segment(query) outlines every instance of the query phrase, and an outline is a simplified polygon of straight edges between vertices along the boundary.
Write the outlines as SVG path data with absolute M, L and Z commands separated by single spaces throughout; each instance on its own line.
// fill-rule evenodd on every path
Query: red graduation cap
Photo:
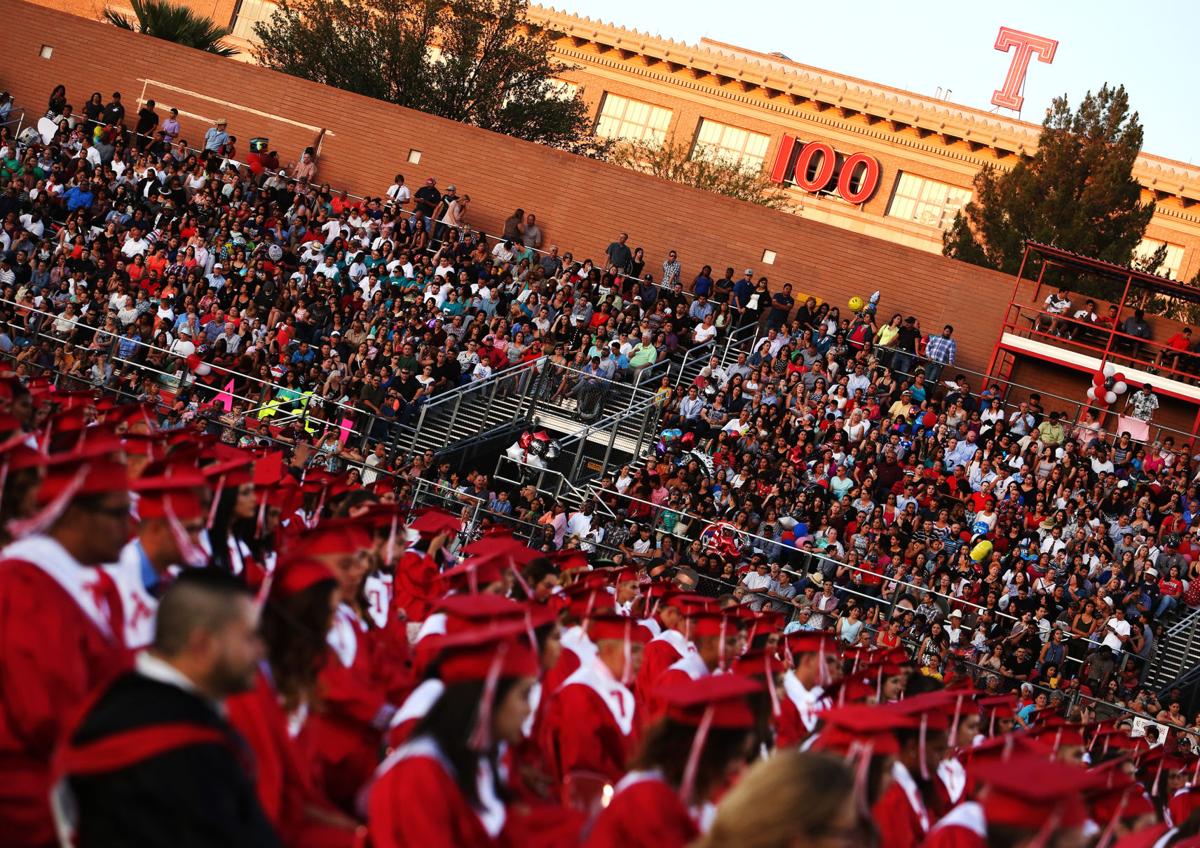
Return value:
M 629 567 L 625 567 L 614 570 L 609 573 L 609 582 L 614 585 L 622 583 L 639 581 L 638 572 L 633 568 Z
M 447 616 L 446 633 L 455 633 L 491 622 L 528 621 L 535 628 L 547 623 L 554 617 L 553 612 L 541 605 L 523 604 L 501 596 L 487 593 L 452 595 L 442 599 L 433 608 Z
M 649 629 L 632 618 L 611 613 L 600 613 L 590 617 L 588 631 L 589 638 L 594 642 L 605 640 L 619 640 L 631 643 L 646 643 L 653 637 Z
M 446 533 L 458 532 L 461 528 L 461 520 L 448 512 L 438 509 L 430 509 L 419 512 L 409 525 L 409 529 L 417 532 L 426 537 L 431 537 Z
M 253 455 L 242 451 L 236 456 L 219 460 L 202 468 L 202 473 L 211 480 L 215 481 L 214 485 L 219 488 L 236 487 L 253 482 L 253 467 L 255 459 Z
M 655 697 L 666 703 L 666 715 L 672 720 L 696 727 L 706 720 L 713 727 L 739 729 L 749 729 L 755 726 L 755 717 L 746 697 L 763 689 L 761 684 L 745 677 L 727 674 L 719 674 L 664 684 L 655 689 Z M 711 711 L 711 718 L 705 718 Z
M 1121 775 L 1122 779 L 1109 786 L 1103 786 L 1088 792 L 1088 802 L 1093 822 L 1112 824 L 1119 821 L 1139 818 L 1144 815 L 1157 812 L 1145 795 L 1143 786 L 1126 775 Z
M 812 744 L 812 749 L 838 752 L 844 755 L 864 748 L 872 754 L 880 755 L 897 754 L 899 749 L 895 734 L 896 729 L 918 729 L 919 721 L 916 717 L 900 714 L 888 709 L 858 704 L 853 704 L 822 711 L 821 718 L 825 724 Z
M 734 674 L 754 678 L 763 678 L 788 671 L 787 664 L 772 651 L 761 649 L 748 651 L 735 658 L 731 663 L 729 671 Z
M 707 611 L 695 613 L 687 619 L 684 633 L 692 639 L 704 637 L 721 636 L 737 633 L 737 625 L 722 611 Z
M 1096 778 L 1080 768 L 1034 756 L 1017 755 L 1002 763 L 980 763 L 974 770 L 975 778 L 989 787 L 981 802 L 988 823 L 1036 831 L 1048 835 L 1058 830 L 1082 825 L 1088 816 L 1081 794 L 1095 783 Z
M 531 647 L 519 638 L 526 631 L 522 622 L 497 622 L 469 628 L 457 633 L 444 635 L 439 640 L 439 676 L 447 684 L 485 680 L 491 672 L 503 677 L 537 676 L 539 672 L 538 658 Z
M 336 579 L 332 570 L 322 560 L 302 555 L 282 559 L 274 571 L 270 595 L 282 598 L 292 597 L 323 581 L 332 581 Z
M 836 641 L 832 633 L 825 631 L 799 631 L 783 637 L 788 650 L 794 655 L 825 652 L 832 655 L 836 650 Z
M 75 498 L 123 490 L 127 485 L 127 469 L 118 443 L 115 450 L 110 439 L 98 440 L 75 450 L 49 455 L 29 450 L 12 450 L 9 462 L 10 472 L 38 466 L 45 470 L 45 475 L 38 488 L 37 501 L 42 507 L 34 516 L 9 522 L 9 530 L 15 538 L 44 530 L 55 522 Z
M 139 517 L 144 520 L 165 518 L 171 516 L 181 521 L 193 520 L 204 517 L 206 512 L 203 494 L 207 487 L 207 479 L 197 471 L 184 469 L 175 473 L 141 477 L 131 482 L 130 488 L 139 494 L 137 510 Z
M 587 555 L 584 551 L 577 549 L 562 549 L 548 554 L 545 557 L 555 564 L 560 573 L 564 574 L 571 571 L 586 569 L 590 567 Z
M 602 587 L 590 587 L 586 585 L 576 585 L 568 588 L 565 593 L 568 600 L 566 609 L 568 616 L 578 621 L 584 621 L 597 614 L 611 612 L 614 608 L 614 597 Z
M 340 556 L 370 550 L 374 542 L 367 526 L 356 519 L 331 519 L 323 522 L 315 528 L 306 531 L 292 539 L 288 549 L 301 552 L 306 556 Z
M 953 700 L 945 691 L 934 691 L 907 698 L 884 707 L 900 715 L 913 717 L 921 721 L 928 730 L 949 730 L 949 721 L 947 710 Z
M 480 627 L 444 637 L 440 641 L 439 674 L 446 685 L 483 681 L 484 687 L 474 725 L 469 732 L 469 745 L 475 751 L 486 751 L 492 746 L 491 725 L 497 685 L 503 677 L 536 677 L 540 671 L 538 655 L 531 646 L 518 637 L 525 630 L 524 623 L 502 623 Z

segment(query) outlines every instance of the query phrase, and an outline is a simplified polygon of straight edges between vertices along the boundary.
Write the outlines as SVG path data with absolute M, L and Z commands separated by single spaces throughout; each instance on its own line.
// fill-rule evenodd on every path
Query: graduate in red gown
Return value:
M 603 584 L 597 586 L 591 581 L 585 581 L 571 587 L 565 594 L 567 601 L 562 621 L 561 650 L 558 660 L 541 681 L 543 692 L 546 696 L 555 694 L 563 683 L 586 662 L 590 662 L 596 652 L 596 647 L 588 635 L 587 621 L 596 614 L 612 612 L 613 608 L 612 596 L 606 592 Z
M 1089 814 L 1083 799 L 1083 791 L 1095 782 L 1095 777 L 1080 767 L 1049 761 L 1042 757 L 1017 755 L 1006 761 L 989 762 L 979 767 L 978 778 L 986 787 L 981 801 L 963 802 L 935 824 L 921 844 L 925 848 L 983 848 L 995 844 L 1022 845 L 1083 844 L 1081 830 Z
M 510 827 L 507 794 L 499 775 L 498 752 L 500 742 L 517 742 L 530 712 L 528 695 L 539 673 L 538 658 L 525 637 L 523 624 L 495 625 L 441 637 L 437 665 L 445 690 L 407 742 L 394 751 L 380 767 L 369 794 L 368 817 L 371 843 L 374 848 L 489 848 L 503 843 L 505 831 Z
M 655 693 L 656 702 L 664 704 L 665 716 L 648 730 L 630 771 L 615 785 L 611 800 L 597 818 L 585 843 L 586 848 L 684 848 L 699 835 L 702 812 L 745 762 L 747 753 L 755 749 L 754 731 L 756 720 L 747 697 L 761 689 L 761 684 L 736 674 L 721 674 L 663 684 Z
M 688 617 L 688 630 L 691 635 L 694 647 L 665 669 L 658 675 L 653 689 L 646 693 L 646 699 L 638 705 L 640 726 L 645 727 L 657 720 L 666 709 L 666 704 L 657 698 L 657 692 L 665 687 L 688 680 L 693 680 L 710 675 L 722 669 L 736 654 L 739 637 L 738 629 L 735 622 L 721 612 L 697 612 Z
M 262 617 L 262 631 L 268 658 L 260 668 L 254 690 L 229 698 L 226 704 L 229 721 L 246 740 L 255 755 L 258 797 L 267 815 L 287 846 L 352 846 L 359 840 L 358 823 L 337 810 L 318 788 L 310 755 L 301 747 L 301 731 L 317 694 L 317 682 L 321 664 L 328 659 L 326 637 L 334 608 L 336 580 L 328 566 L 316 559 L 297 557 L 283 559 L 275 571 Z
M 648 593 L 647 601 L 653 611 L 652 623 L 657 626 L 657 631 L 644 650 L 642 664 L 635 682 L 634 691 L 640 705 L 654 687 L 659 675 L 675 662 L 694 650 L 688 620 L 690 614 L 715 607 L 714 599 L 673 589 L 652 588 Z
M 49 801 L 52 778 L 51 756 L 88 693 L 127 667 L 129 659 L 123 643 L 124 624 L 119 592 L 100 564 L 114 561 L 131 534 L 130 505 L 125 466 L 112 451 L 112 445 L 96 441 L 90 449 L 57 455 L 51 461 L 30 451 L 9 463 L 9 473 L 38 465 L 47 469 L 37 495 L 39 511 L 26 526 L 31 532 L 8 545 L 0 555 L 0 839 L 7 847 L 57 845 Z
M 325 562 L 338 581 L 337 604 L 327 639 L 327 655 L 318 676 L 318 699 L 303 725 L 300 744 L 312 761 L 317 786 L 341 811 L 353 816 L 357 794 L 366 785 L 379 761 L 384 733 L 397 709 L 389 701 L 376 669 L 380 662 L 370 635 L 373 626 L 368 617 L 363 585 L 370 562 L 368 556 L 372 541 L 365 522 L 334 519 L 296 537 L 288 547 Z
M 780 711 L 775 717 L 776 746 L 783 748 L 800 744 L 817 729 L 820 712 L 831 705 L 824 689 L 841 675 L 835 641 L 831 634 L 816 632 L 798 632 L 785 637 L 785 654 L 794 658 L 794 668 L 784 676 L 783 691 L 779 699 Z
M 938 765 L 935 787 L 938 799 L 937 810 L 939 815 L 943 815 L 966 798 L 968 789 L 968 777 L 965 765 L 961 757 L 974 746 L 980 727 L 979 707 L 968 690 L 958 690 L 948 706 L 950 752 Z
M 546 758 L 562 788 L 563 801 L 586 811 L 597 803 L 605 787 L 616 783 L 625 774 L 627 762 L 636 742 L 635 700 L 626 683 L 635 676 L 643 645 L 649 638 L 648 630 L 628 616 L 605 614 L 590 618 L 588 632 L 597 649 L 596 655 L 579 667 L 548 700 L 542 743 Z
M 901 715 L 912 717 L 919 721 L 916 729 L 896 729 L 898 749 L 892 768 L 892 783 L 872 807 L 872 814 L 881 836 L 881 844 L 896 848 L 913 848 L 922 842 L 937 817 L 932 811 L 937 803 L 936 768 L 947 752 L 947 735 L 949 722 L 945 713 L 946 699 L 943 693 L 930 693 L 908 698 L 888 707 Z

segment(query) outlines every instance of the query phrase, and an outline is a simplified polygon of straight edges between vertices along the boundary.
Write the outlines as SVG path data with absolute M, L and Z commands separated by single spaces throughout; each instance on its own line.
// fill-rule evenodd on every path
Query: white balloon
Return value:
M 1110 362 L 1104 364 L 1103 368 L 1103 372 L 1106 377 L 1109 377 L 1116 373 L 1116 369 L 1115 365 Z
M 1086 395 L 1089 400 L 1095 400 L 1096 396 L 1095 394 L 1095 390 L 1094 386 L 1089 386 L 1087 390 Z
M 1127 383 L 1123 381 L 1118 381 L 1113 385 L 1112 391 L 1118 395 L 1122 395 L 1127 391 L 1128 387 Z
M 1110 404 L 1115 403 L 1117 399 L 1117 395 L 1112 391 L 1108 391 L 1105 396 L 1106 403 Z
M 205 362 L 201 362 L 195 369 L 195 373 L 200 376 L 206 376 L 211 373 L 211 365 Z

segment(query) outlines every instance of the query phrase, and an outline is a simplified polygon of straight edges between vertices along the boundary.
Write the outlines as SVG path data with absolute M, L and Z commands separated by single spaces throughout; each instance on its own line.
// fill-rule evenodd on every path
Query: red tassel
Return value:
M 927 714 L 922 714 L 920 722 L 919 733 L 919 749 L 920 771 L 921 778 L 926 781 L 930 780 L 930 775 L 927 763 L 927 740 L 928 718 Z
M 164 508 L 168 526 L 178 549 L 184 565 L 195 568 L 202 567 L 207 564 L 207 556 L 191 539 L 189 535 L 177 517 L 171 505 L 170 494 L 163 497 Z
M 769 694 L 773 717 L 774 716 L 778 717 L 781 712 L 781 707 L 779 698 L 777 692 L 772 665 L 772 660 L 770 654 L 764 654 L 764 665 L 765 677 Z
M 488 670 L 475 725 L 468 742 L 470 749 L 480 754 L 490 749 L 492 743 L 491 724 L 493 713 L 495 695 L 508 645 L 502 642 L 498 646 Z
M 398 526 L 398 514 L 393 514 L 391 520 L 389 534 L 385 549 L 385 566 L 390 567 L 395 563 L 395 543 Z
M 206 525 L 208 529 L 212 528 L 223 491 L 225 483 L 225 475 L 221 475 L 218 479 L 217 485 L 214 492 Z

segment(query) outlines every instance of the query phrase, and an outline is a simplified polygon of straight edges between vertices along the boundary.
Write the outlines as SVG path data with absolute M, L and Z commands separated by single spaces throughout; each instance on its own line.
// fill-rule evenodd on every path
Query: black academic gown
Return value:
M 257 800 L 247 747 L 209 701 L 178 686 L 146 677 L 134 671 L 120 676 L 100 695 L 71 735 L 69 745 L 59 749 L 58 772 L 66 777 L 77 808 L 77 845 L 81 848 L 128 846 L 174 848 L 241 848 L 273 848 L 281 844 Z

